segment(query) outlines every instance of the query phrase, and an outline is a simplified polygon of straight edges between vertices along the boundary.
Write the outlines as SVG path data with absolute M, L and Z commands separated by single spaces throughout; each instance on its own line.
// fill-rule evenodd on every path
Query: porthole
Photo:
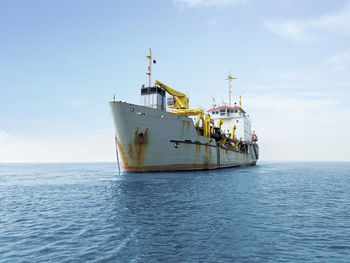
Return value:
M 133 113 L 134 109 L 135 108 L 130 108 L 130 112 L 131 110 Z

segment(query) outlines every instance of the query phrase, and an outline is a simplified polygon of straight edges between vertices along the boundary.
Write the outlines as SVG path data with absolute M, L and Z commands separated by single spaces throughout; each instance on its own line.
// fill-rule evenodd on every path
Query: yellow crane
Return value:
M 189 109 L 189 98 L 184 94 L 173 89 L 168 86 L 157 80 L 155 81 L 155 85 L 157 85 L 162 88 L 168 93 L 173 96 L 174 101 L 174 105 L 170 106 L 169 107 L 169 108 L 174 109 Z
M 157 80 L 156 79 L 155 84 L 163 89 L 169 94 L 173 96 L 174 104 L 168 107 L 172 109 L 175 109 L 175 111 L 170 111 L 170 112 L 178 115 L 187 116 L 197 116 L 196 128 L 202 128 L 203 130 L 203 135 L 207 137 L 210 137 L 212 132 L 212 128 L 214 127 L 214 121 L 211 119 L 209 114 L 204 114 L 204 111 L 201 109 L 189 109 L 189 98 L 184 94 L 173 89 L 161 82 Z M 202 121 L 202 127 L 200 127 L 200 121 Z

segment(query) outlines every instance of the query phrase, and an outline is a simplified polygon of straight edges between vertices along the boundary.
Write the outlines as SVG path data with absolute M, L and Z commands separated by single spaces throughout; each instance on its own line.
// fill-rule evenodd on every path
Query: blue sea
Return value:
M 0 262 L 331 262 L 350 262 L 350 163 L 266 162 L 260 162 L 257 166 L 206 171 L 138 174 L 119 173 L 116 163 L 0 164 Z

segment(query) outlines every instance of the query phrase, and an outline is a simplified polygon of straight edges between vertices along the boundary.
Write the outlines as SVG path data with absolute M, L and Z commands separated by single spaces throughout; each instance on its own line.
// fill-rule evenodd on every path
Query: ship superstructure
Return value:
M 236 126 L 236 132 L 235 136 L 239 139 L 247 142 L 251 142 L 252 135 L 251 126 L 251 122 L 249 118 L 249 115 L 245 112 L 241 106 L 229 106 L 224 105 L 215 107 L 208 110 L 208 113 L 211 114 L 211 118 L 215 121 L 220 119 L 224 122 L 221 126 L 221 131 L 227 135 L 231 132 L 232 126 Z
M 229 84 L 229 105 L 214 106 L 206 112 L 201 108 L 189 109 L 189 98 L 183 93 L 175 90 L 157 80 L 151 86 L 151 72 L 153 59 L 151 49 L 148 56 L 149 62 L 147 75 L 149 79 L 147 88 L 144 84 L 141 88 L 141 106 L 113 100 L 110 104 L 116 130 L 116 144 L 122 160 L 124 171 L 137 172 L 209 169 L 236 166 L 255 165 L 259 154 L 256 135 L 251 133 L 251 125 L 248 114 L 242 109 L 241 100 L 239 106 L 231 106 L 231 80 L 235 78 L 228 76 Z M 166 93 L 171 96 L 166 100 Z

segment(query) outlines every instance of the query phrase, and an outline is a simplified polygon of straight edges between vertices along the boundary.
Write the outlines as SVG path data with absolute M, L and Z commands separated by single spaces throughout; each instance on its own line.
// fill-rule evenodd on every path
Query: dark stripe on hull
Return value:
M 188 164 L 166 165 L 152 166 L 134 167 L 130 167 L 124 168 L 125 173 L 126 172 L 171 172 L 182 171 L 207 170 L 220 169 L 234 167 L 240 167 L 251 166 L 256 165 L 256 161 L 253 162 L 249 164 L 231 165 L 216 166 L 218 165 L 210 165 L 194 164 L 190 165 Z

